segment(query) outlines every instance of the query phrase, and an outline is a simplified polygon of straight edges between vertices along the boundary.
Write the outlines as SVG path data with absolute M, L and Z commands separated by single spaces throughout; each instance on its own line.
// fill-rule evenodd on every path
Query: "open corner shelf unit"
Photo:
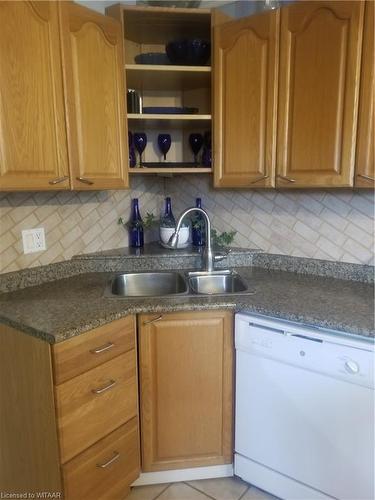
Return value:
M 135 58 L 139 55 L 153 52 L 164 53 L 166 44 L 172 40 L 200 38 L 211 42 L 211 11 L 207 9 L 130 6 L 119 4 L 107 8 L 106 13 L 120 21 L 123 27 L 125 63 L 125 81 L 127 89 L 134 89 L 142 98 L 142 107 L 191 107 L 198 108 L 198 114 L 165 114 L 127 113 L 128 127 L 129 132 L 145 132 L 147 136 L 147 147 L 142 156 L 144 162 L 161 162 L 161 155 L 157 145 L 157 137 L 159 133 L 167 132 L 171 135 L 172 145 L 167 155 L 168 161 L 180 164 L 174 168 L 129 168 L 130 174 L 154 174 L 211 173 L 213 169 L 206 167 L 183 168 L 180 163 L 190 164 L 194 158 L 189 146 L 189 134 L 194 133 L 204 133 L 211 130 L 211 66 L 190 66 L 167 64 L 137 64 Z

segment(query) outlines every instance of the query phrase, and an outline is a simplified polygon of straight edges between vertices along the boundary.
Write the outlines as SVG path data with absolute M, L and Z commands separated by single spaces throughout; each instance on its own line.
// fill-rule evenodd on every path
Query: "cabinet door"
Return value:
M 341 187 L 353 185 L 356 135 L 357 108 L 364 2 L 352 1 L 314 1 L 312 2 L 296 2 L 281 10 L 280 67 L 277 160 L 277 187 Z
M 361 81 L 359 105 L 357 148 L 355 186 L 358 187 L 370 188 L 374 186 L 375 174 L 374 141 L 374 96 L 375 90 L 374 77 L 374 1 L 366 1 L 362 58 Z
M 215 187 L 273 187 L 275 166 L 277 82 L 278 66 L 279 10 L 267 12 L 240 20 L 226 23 L 216 27 L 214 31 L 214 177 Z
M 160 317 L 153 315 L 139 316 L 140 367 L 140 386 L 142 466 L 142 471 L 152 471 L 230 463 L 232 459 L 232 402 L 233 358 L 232 313 L 210 311 L 169 314 Z
M 127 143 L 124 104 L 125 95 L 124 86 L 124 73 L 122 32 L 121 26 L 117 21 L 70 2 L 61 2 L 61 9 L 64 73 L 67 92 L 66 106 L 67 110 L 69 151 L 73 189 L 115 189 L 127 187 L 128 183 L 127 166 Z
M 64 110 L 63 84 L 61 68 L 60 46 L 57 3 L 51 2 L 0 1 L 0 186 L 0 190 L 24 190 L 69 189 L 67 145 Z

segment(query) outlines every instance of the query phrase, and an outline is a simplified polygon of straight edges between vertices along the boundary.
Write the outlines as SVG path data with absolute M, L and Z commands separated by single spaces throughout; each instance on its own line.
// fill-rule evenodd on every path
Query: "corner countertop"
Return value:
M 108 298 L 103 296 L 105 287 L 114 272 L 97 272 L 83 273 L 11 292 L 0 294 L 0 322 L 42 339 L 52 344 L 66 340 L 83 332 L 130 314 L 222 309 L 256 313 L 344 332 L 349 334 L 372 338 L 375 336 L 374 325 L 373 286 L 367 283 L 254 267 L 242 267 L 237 270 L 255 293 L 250 295 L 204 296 L 183 296 L 176 298 L 160 299 Z

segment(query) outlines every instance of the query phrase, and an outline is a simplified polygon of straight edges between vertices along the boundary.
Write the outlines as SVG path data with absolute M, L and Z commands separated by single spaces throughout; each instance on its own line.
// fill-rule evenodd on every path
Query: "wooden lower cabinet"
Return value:
M 41 340 L 0 323 L 0 492 L 15 493 L 62 493 L 64 500 L 122 500 L 127 494 L 132 483 L 140 475 L 141 449 L 143 472 L 224 464 L 232 462 L 233 381 L 233 313 L 224 311 L 202 311 L 155 315 L 143 315 L 138 318 L 138 352 L 140 360 L 140 385 L 137 376 L 136 316 L 129 316 L 52 346 Z M 141 436 L 138 421 L 138 387 L 140 392 Z
M 166 314 L 161 316 L 149 315 L 141 315 L 138 320 L 140 372 L 140 391 L 142 471 L 154 471 L 232 463 L 233 369 L 233 316 L 231 312 L 213 311 Z
M 135 316 L 129 316 L 53 346 L 44 341 L 0 324 L 0 492 L 12 493 L 49 494 L 62 493 L 65 500 L 121 500 L 127 495 L 131 483 L 140 475 L 140 454 L 138 418 L 137 354 L 135 340 Z

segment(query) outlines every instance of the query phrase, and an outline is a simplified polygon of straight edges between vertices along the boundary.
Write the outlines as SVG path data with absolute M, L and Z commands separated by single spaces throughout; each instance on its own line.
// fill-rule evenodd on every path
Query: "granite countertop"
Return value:
M 365 337 L 374 337 L 373 285 L 366 283 L 256 267 L 242 267 L 237 270 L 255 293 L 248 295 L 206 296 L 182 296 L 177 298 L 159 299 L 140 299 L 108 298 L 103 296 L 105 286 L 114 273 L 110 272 L 97 272 L 83 273 L 11 292 L 0 294 L 0 322 L 6 324 L 52 343 L 59 342 L 129 314 L 142 313 L 213 309 L 231 309 L 236 311 L 253 312 L 299 322 L 313 326 L 323 327 Z

